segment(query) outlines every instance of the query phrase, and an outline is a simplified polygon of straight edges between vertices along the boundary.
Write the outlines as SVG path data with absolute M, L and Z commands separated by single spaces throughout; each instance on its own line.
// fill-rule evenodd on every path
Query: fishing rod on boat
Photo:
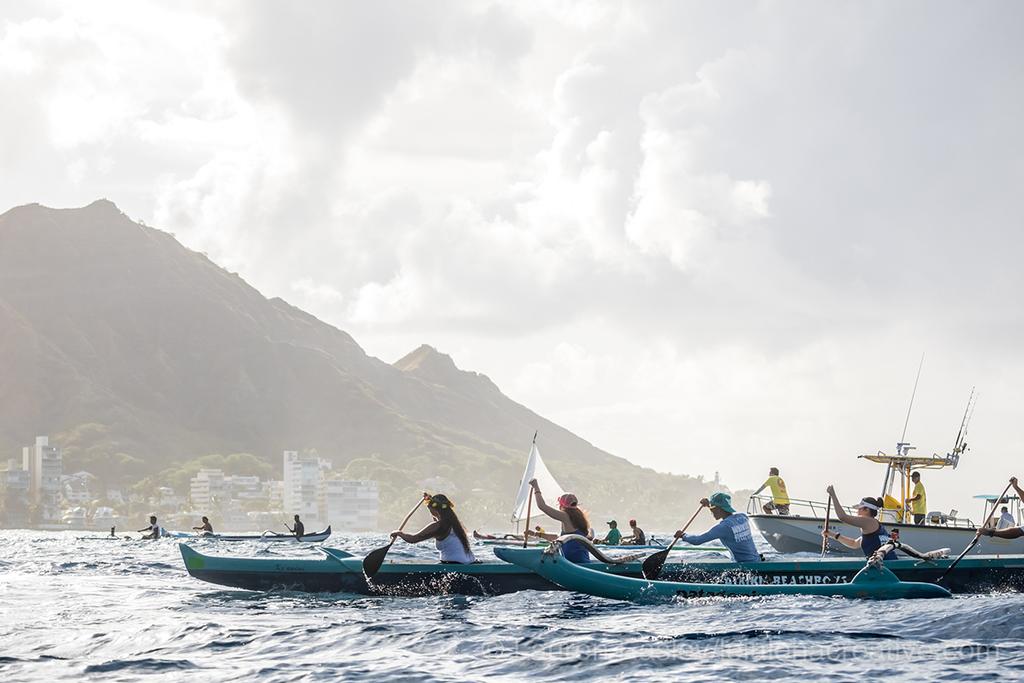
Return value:
M 924 354 L 922 352 L 909 404 L 902 433 L 900 439 L 897 443 L 897 455 L 902 456 L 909 452 L 912 448 L 906 441 L 906 435 L 913 406 L 923 366 Z M 894 467 L 891 461 L 887 467 L 885 479 L 883 483 L 883 487 L 881 497 L 884 501 L 890 489 L 890 482 L 893 472 Z
M 967 447 L 966 439 L 968 426 L 973 415 L 976 399 L 975 387 L 972 387 L 970 395 L 954 445 L 951 455 L 955 468 L 960 456 L 966 451 Z

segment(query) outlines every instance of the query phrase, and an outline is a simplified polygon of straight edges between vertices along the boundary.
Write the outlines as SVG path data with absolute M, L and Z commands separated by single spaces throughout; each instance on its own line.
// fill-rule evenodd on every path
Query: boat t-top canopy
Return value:
M 999 496 L 996 494 L 978 494 L 973 496 L 974 499 L 982 499 L 990 502 L 996 500 Z M 1001 501 L 1010 501 L 1017 500 L 1020 498 L 1014 494 L 1010 494 L 1008 495 L 1002 496 Z
M 936 454 L 929 456 L 892 455 L 879 452 L 875 454 L 857 456 L 874 463 L 889 465 L 899 470 L 934 469 L 941 469 L 947 467 L 957 467 L 959 457 L 954 455 L 940 456 Z
M 910 455 L 910 451 L 915 448 L 906 442 L 898 442 L 897 453 L 892 455 L 879 451 L 874 454 L 861 455 L 857 458 L 878 464 L 886 465 L 886 472 L 882 488 L 882 496 L 886 509 L 896 510 L 896 521 L 903 521 L 907 513 L 907 502 L 911 495 L 911 474 L 916 470 L 936 470 L 948 467 L 956 468 L 959 462 L 960 454 L 957 450 L 943 457 L 936 454 L 929 456 Z M 897 482 L 897 473 L 900 479 L 898 492 L 893 492 Z

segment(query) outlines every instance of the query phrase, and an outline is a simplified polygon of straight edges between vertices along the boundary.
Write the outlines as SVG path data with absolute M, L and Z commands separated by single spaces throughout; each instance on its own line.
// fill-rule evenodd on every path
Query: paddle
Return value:
M 937 584 L 941 582 L 963 558 L 967 554 L 975 547 L 980 540 L 982 531 L 988 524 L 995 512 L 996 508 L 1001 500 L 1005 497 L 1012 485 L 1012 481 L 995 501 L 989 514 L 976 533 L 975 537 L 964 550 L 946 569 L 943 573 L 936 581 Z
M 655 580 L 661 571 L 669 553 L 678 541 L 678 537 L 673 539 L 668 547 L 649 556 L 645 559 L 642 565 L 642 576 L 648 580 Z M 684 533 L 696 518 L 704 506 L 702 504 L 691 517 L 682 530 Z
M 363 561 L 363 572 L 367 579 L 371 579 L 380 569 L 388 552 L 398 537 L 393 537 L 388 545 L 376 549 L 367 554 Z M 404 519 L 399 529 L 400 532 L 419 508 L 429 497 L 425 492 L 423 496 L 419 501 Z
M 531 485 L 528 501 L 526 520 L 524 531 L 523 546 L 524 549 L 528 547 L 530 530 L 530 522 L 532 503 L 534 492 L 534 490 Z
M 832 503 L 831 496 L 829 496 L 826 513 L 823 538 L 822 539 L 822 546 L 821 557 L 824 557 L 828 549 L 828 534 L 829 528 L 831 507 Z

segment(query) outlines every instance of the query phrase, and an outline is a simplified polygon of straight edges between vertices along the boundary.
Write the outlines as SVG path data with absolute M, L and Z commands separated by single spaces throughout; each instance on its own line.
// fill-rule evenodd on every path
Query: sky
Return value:
M 845 501 L 879 493 L 883 471 L 855 456 L 894 449 L 903 429 L 920 359 L 924 367 L 905 436 L 925 455 L 951 450 L 972 386 L 979 392 L 965 456 L 959 469 L 925 474 L 930 509 L 979 512 L 971 494 L 997 491 L 1022 465 L 1024 237 L 1019 198 L 1024 182 L 1024 5 L 1014 2 L 359 2 L 141 2 L 6 3 L 0 13 L 0 210 L 31 202 L 66 208 L 108 197 L 131 217 L 167 231 L 271 296 L 278 296 L 351 333 L 367 352 L 391 363 L 424 342 L 452 355 L 459 367 L 485 373 L 508 395 L 610 452 L 659 470 L 714 477 L 735 489 L 760 486 L 770 466 L 779 466 L 795 498 L 821 499 L 829 482 Z

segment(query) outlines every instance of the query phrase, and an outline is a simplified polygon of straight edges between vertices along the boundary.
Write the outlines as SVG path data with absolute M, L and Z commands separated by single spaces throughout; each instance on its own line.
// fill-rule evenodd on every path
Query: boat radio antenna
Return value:
M 916 394 L 921 373 L 923 367 L 924 353 L 922 353 L 909 405 L 901 438 L 897 446 L 898 455 L 902 455 L 907 445 L 905 439 L 911 413 Z

